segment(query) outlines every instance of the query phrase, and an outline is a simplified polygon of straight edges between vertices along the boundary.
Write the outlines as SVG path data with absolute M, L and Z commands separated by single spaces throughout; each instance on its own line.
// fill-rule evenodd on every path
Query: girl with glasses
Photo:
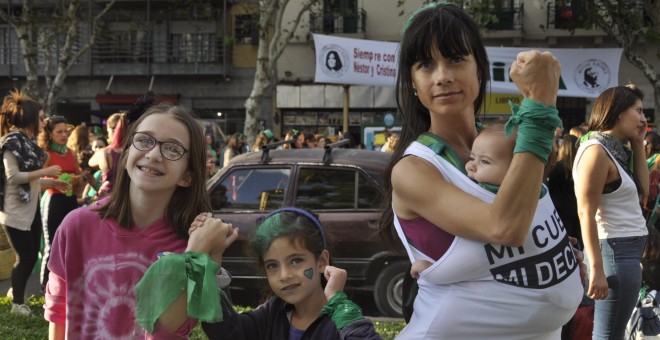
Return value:
M 185 337 L 196 324 L 196 320 L 183 318 L 179 323 L 159 322 L 149 335 L 135 322 L 136 307 L 134 289 L 148 267 L 157 260 L 159 253 L 182 253 L 186 249 L 189 227 L 197 215 L 212 208 L 205 187 L 205 156 L 206 146 L 202 129 L 187 108 L 167 103 L 151 106 L 135 123 L 130 124 L 127 138 L 118 165 L 114 189 L 109 196 L 69 214 L 62 223 L 53 244 L 50 263 L 51 275 L 46 291 L 45 317 L 50 323 L 51 338 L 62 339 L 66 336 L 91 339 L 106 338 L 143 339 L 147 336 L 156 338 Z

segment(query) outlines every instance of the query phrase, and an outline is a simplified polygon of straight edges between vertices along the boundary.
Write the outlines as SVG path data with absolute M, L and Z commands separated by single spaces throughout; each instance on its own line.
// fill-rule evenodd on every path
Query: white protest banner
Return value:
M 567 97 L 596 97 L 607 88 L 619 85 L 618 81 L 619 65 L 623 50 L 619 48 L 605 48 L 603 49 L 537 49 L 541 51 L 549 51 L 558 59 L 562 66 L 562 72 L 559 87 L 558 96 Z M 519 52 L 532 49 L 527 48 L 487 47 L 487 51 L 491 68 L 491 93 L 519 93 L 514 83 L 508 77 L 510 67 Z
M 396 79 L 397 59 L 397 51 L 398 43 L 356 39 L 314 34 L 314 40 L 316 52 L 316 63 L 315 82 L 320 83 L 384 86 L 393 87 Z
M 491 82 L 490 87 L 492 93 L 518 93 L 515 84 L 509 80 L 508 74 L 510 66 L 519 52 L 532 49 L 551 52 L 562 63 L 562 73 L 560 81 L 559 96 L 572 97 L 596 97 L 605 89 L 618 85 L 619 65 L 623 50 L 619 48 L 589 49 L 565 49 L 490 47 L 486 47 L 490 63 Z M 356 39 L 314 34 L 314 40 L 316 51 L 316 63 L 315 82 L 352 85 L 395 86 L 398 58 L 398 43 Z

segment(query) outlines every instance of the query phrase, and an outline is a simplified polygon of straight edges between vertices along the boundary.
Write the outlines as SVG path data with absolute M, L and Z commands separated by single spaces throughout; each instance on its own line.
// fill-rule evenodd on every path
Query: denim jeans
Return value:
M 599 240 L 604 271 L 608 284 L 608 297 L 603 300 L 595 300 L 593 339 L 624 339 L 625 329 L 638 298 L 642 277 L 640 263 L 647 236 L 634 236 Z

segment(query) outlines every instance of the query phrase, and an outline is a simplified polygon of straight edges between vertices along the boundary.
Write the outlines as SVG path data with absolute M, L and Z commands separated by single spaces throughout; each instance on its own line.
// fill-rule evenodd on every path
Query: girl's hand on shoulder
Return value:
M 512 64 L 510 71 L 510 76 L 524 97 L 538 101 L 549 106 L 555 106 L 559 85 L 559 79 L 561 75 L 561 66 L 558 60 L 549 52 L 542 52 L 535 50 L 519 52 L 516 59 Z
M 325 297 L 329 300 L 338 292 L 344 291 L 344 286 L 347 278 L 347 274 L 346 270 L 336 267 L 327 265 L 325 268 L 324 275 L 327 281 L 324 291 Z

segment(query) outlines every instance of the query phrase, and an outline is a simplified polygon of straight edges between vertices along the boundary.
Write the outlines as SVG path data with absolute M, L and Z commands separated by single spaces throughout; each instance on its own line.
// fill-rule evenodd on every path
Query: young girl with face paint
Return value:
M 345 270 L 330 265 L 330 258 L 323 229 L 316 217 L 307 211 L 296 208 L 281 208 L 270 213 L 261 223 L 251 241 L 251 247 L 258 258 L 275 296 L 254 310 L 240 314 L 234 311 L 229 300 L 223 293 L 222 299 L 223 321 L 215 323 L 203 323 L 204 332 L 212 339 L 346 339 L 350 338 L 369 339 L 380 339 L 371 321 L 363 317 L 360 308 L 347 298 L 343 290 L 347 275 Z M 322 282 L 323 277 L 327 282 L 324 289 Z M 204 220 L 204 216 L 197 219 Z

